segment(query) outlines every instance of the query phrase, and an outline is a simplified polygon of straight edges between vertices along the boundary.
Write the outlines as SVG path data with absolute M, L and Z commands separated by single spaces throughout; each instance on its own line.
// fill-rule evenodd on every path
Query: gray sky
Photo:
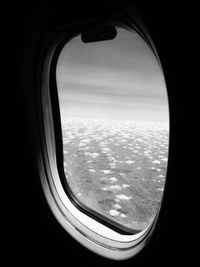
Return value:
M 151 50 L 137 33 L 117 28 L 118 35 L 114 40 L 91 43 L 86 44 L 81 42 L 80 36 L 75 38 L 66 44 L 60 55 L 57 66 L 57 81 L 60 104 L 61 115 L 65 117 L 78 117 L 129 120 L 155 121 L 168 122 L 168 101 L 165 83 L 162 71 Z

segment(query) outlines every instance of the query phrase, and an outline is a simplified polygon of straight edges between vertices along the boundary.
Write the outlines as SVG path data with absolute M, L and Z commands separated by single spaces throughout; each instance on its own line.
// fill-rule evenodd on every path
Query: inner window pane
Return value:
M 59 57 L 56 74 L 61 117 L 63 140 L 64 168 L 66 179 L 74 195 L 83 204 L 96 212 L 100 215 L 118 223 L 129 229 L 142 230 L 150 224 L 155 217 L 162 198 L 166 176 L 168 156 L 169 130 L 169 114 L 167 93 L 163 73 L 152 51 L 137 33 L 117 28 L 117 37 L 113 40 L 90 43 L 83 43 L 79 35 L 66 44 Z

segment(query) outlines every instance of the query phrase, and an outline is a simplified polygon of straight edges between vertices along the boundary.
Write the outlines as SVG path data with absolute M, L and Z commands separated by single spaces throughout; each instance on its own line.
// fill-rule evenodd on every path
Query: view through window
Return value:
M 162 70 L 152 51 L 137 33 L 117 28 L 117 37 L 113 40 L 90 43 L 83 43 L 79 35 L 67 43 L 59 56 L 56 73 L 61 116 L 63 140 L 64 168 L 66 179 L 74 195 L 82 203 L 99 214 L 112 220 L 130 229 L 142 230 L 151 223 L 155 216 L 162 199 L 166 176 L 168 156 L 169 130 L 169 116 L 167 92 Z

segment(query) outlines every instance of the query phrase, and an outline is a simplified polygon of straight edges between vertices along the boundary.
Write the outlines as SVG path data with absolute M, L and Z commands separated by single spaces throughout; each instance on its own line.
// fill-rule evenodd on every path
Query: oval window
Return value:
M 167 92 L 163 73 L 160 65 L 153 52 L 139 34 L 119 27 L 115 39 L 89 43 L 83 43 L 79 34 L 65 45 L 58 58 L 56 74 L 62 129 L 64 169 L 66 180 L 72 195 L 83 208 L 91 211 L 103 220 L 127 232 L 141 231 L 148 227 L 154 219 L 160 207 L 166 178 L 168 155 L 169 133 L 169 116 Z

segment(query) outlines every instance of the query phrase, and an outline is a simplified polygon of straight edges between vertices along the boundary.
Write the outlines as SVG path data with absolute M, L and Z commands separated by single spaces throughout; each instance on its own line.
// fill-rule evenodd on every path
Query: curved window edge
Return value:
M 56 82 L 51 80 L 51 72 L 52 62 L 54 59 L 58 60 L 59 52 L 68 40 L 69 40 L 79 32 L 67 36 L 65 27 L 60 32 L 58 31 L 54 37 L 53 35 L 53 40 L 49 42 L 49 50 L 45 57 L 42 66 L 41 89 L 40 110 L 40 130 L 41 148 L 40 155 L 38 155 L 38 164 L 42 186 L 49 205 L 53 213 L 59 222 L 67 232 L 71 235 L 80 243 L 97 254 L 111 259 L 118 260 L 128 259 L 138 253 L 147 243 L 155 227 L 161 206 L 162 206 L 162 202 L 152 223 L 145 229 L 139 233 L 131 234 L 122 234 L 109 228 L 83 212 L 74 204 L 64 190 L 63 185 L 61 181 L 57 163 L 56 154 L 55 135 L 54 131 L 55 127 L 55 122 L 52 111 L 50 89 L 51 83 Z M 155 55 L 156 53 L 155 48 L 153 50 Z M 57 54 L 55 57 L 55 51 Z M 158 55 L 156 57 L 158 60 Z

